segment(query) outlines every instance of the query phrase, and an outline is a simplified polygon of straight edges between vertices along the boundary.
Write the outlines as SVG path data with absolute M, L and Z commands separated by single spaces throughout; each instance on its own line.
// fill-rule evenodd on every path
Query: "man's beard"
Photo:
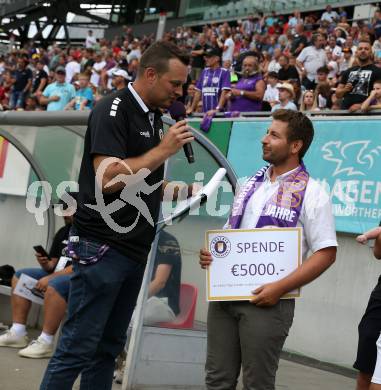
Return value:
M 370 58 L 370 57 L 365 58 L 367 59 L 362 59 L 359 57 L 358 56 L 358 60 L 361 66 L 361 64 L 365 64 L 369 62 Z
M 247 78 L 252 76 L 256 74 L 258 72 L 254 70 L 252 71 L 242 71 L 241 73 L 243 77 Z

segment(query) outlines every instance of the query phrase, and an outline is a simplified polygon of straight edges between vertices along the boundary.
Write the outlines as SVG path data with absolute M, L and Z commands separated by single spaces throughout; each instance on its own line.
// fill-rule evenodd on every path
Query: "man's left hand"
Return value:
M 285 293 L 280 287 L 278 282 L 266 284 L 258 288 L 252 292 L 255 296 L 250 302 L 258 306 L 272 306 L 276 304 Z
M 231 94 L 234 96 L 240 96 L 241 92 L 239 89 L 233 88 L 231 90 Z
M 360 110 L 361 108 L 361 104 L 353 104 L 353 105 L 349 107 L 348 111 L 350 112 L 354 112 Z
M 38 281 L 35 287 L 37 289 L 40 291 L 45 292 L 47 290 L 49 279 L 50 281 L 50 275 L 43 277 L 40 279 Z

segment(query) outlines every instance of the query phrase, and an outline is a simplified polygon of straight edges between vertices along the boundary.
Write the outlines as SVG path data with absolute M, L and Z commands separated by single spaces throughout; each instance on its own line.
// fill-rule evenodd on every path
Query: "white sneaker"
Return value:
M 45 341 L 40 337 L 36 340 L 33 340 L 27 347 L 23 349 L 18 352 L 18 355 L 22 357 L 33 358 L 48 358 L 52 356 L 53 354 L 53 343 L 48 343 Z
M 114 372 L 114 381 L 118 384 L 122 384 L 123 380 L 124 372 L 125 370 L 126 360 L 124 360 L 121 365 L 120 363 L 119 365 Z
M 29 341 L 27 336 L 18 336 L 14 333 L 9 330 L 4 333 L 4 334 L 0 335 L 0 347 L 25 348 L 28 344 L 28 340 Z
M 123 380 L 123 378 L 124 372 L 120 369 L 114 371 L 114 379 L 115 383 L 120 384 L 122 384 Z

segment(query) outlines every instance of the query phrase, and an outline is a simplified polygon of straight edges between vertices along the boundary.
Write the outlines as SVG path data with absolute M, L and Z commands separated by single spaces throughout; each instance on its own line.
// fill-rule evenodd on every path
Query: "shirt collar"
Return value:
M 146 114 L 150 111 L 149 109 L 136 91 L 133 87 L 132 84 L 132 82 L 131 82 L 129 83 L 128 84 L 128 88 L 130 92 L 131 92 L 135 99 L 138 103 L 139 105 Z
M 285 178 L 291 174 L 299 168 L 299 166 L 297 166 L 297 167 L 293 169 L 278 176 L 277 177 L 274 181 L 279 182 L 285 180 Z M 265 175 L 266 181 L 271 181 L 271 174 L 273 166 L 274 165 L 270 165 L 269 169 L 266 170 Z

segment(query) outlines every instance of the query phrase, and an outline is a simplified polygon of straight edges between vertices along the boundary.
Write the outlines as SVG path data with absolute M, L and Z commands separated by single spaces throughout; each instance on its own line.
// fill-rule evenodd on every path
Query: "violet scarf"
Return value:
M 299 218 L 301 211 L 307 184 L 310 176 L 302 162 L 295 171 L 286 177 L 284 181 L 280 184 L 278 191 L 266 202 L 258 221 L 256 227 L 259 228 L 266 226 L 295 227 Z M 250 198 L 263 183 L 269 166 L 262 168 L 253 176 L 248 180 L 243 188 L 234 201 L 227 228 L 230 229 L 238 229 L 240 225 L 245 209 Z

